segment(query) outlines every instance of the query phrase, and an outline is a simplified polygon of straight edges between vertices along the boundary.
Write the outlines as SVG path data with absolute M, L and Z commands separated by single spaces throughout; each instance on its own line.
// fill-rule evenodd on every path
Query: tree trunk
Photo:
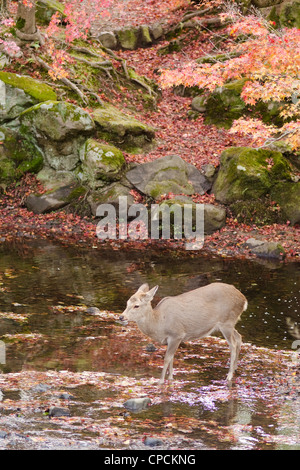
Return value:
M 17 37 L 23 41 L 37 41 L 44 45 L 44 40 L 36 25 L 35 14 L 35 0 L 31 0 L 27 1 L 27 5 L 23 4 L 23 0 L 18 0 L 17 21 L 17 29 L 16 31 Z
M 6 16 L 8 12 L 7 8 L 8 6 L 8 0 L 0 0 L 0 9 L 1 15 Z

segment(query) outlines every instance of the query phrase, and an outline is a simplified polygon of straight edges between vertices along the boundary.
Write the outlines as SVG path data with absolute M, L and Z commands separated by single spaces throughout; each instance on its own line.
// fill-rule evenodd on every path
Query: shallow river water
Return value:
M 0 250 L 0 346 L 5 344 L 5 363 L 0 364 L 3 379 L 0 390 L 0 448 L 114 448 L 147 448 L 143 442 L 144 435 L 157 436 L 162 440 L 161 448 L 265 449 L 300 448 L 299 399 L 299 373 L 294 363 L 287 379 L 276 355 L 293 352 L 300 344 L 300 263 L 274 263 L 244 260 L 234 260 L 198 255 L 193 258 L 177 257 L 170 253 L 154 253 L 150 251 L 82 250 L 63 247 L 45 242 L 27 244 L 3 245 Z M 228 346 L 219 338 L 200 340 L 193 345 L 185 344 L 175 357 L 175 383 L 161 392 L 157 386 L 165 349 L 156 344 L 156 353 L 146 350 L 151 342 L 132 327 L 128 329 L 117 323 L 118 315 L 125 307 L 127 298 L 145 281 L 151 286 L 158 284 L 157 300 L 165 296 L 178 294 L 216 281 L 232 283 L 247 296 L 249 306 L 237 326 L 244 343 L 241 353 L 241 363 L 236 382 L 230 390 L 224 380 L 228 364 Z M 56 399 L 59 386 L 54 384 L 58 374 L 102 374 L 103 386 L 93 386 L 92 375 L 73 386 L 63 383 L 63 389 L 71 394 L 67 402 Z M 137 414 L 124 413 L 122 404 L 127 397 L 151 396 L 151 407 Z M 71 418 L 50 419 L 42 413 L 49 405 L 69 406 Z M 30 372 L 34 378 L 30 386 L 8 385 L 3 380 L 20 380 L 21 374 Z M 97 316 L 86 312 L 89 307 L 97 307 L 102 315 Z M 74 416 L 80 417 L 85 426 L 76 424 Z M 33 375 L 46 372 L 51 383 L 48 387 L 46 376 Z M 282 393 L 278 391 L 286 382 L 288 386 Z

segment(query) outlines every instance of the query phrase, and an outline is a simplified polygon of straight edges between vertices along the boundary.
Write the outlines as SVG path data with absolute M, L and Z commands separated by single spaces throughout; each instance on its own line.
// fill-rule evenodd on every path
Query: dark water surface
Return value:
M 28 315 L 27 321 L 22 323 L 10 318 L 0 318 L 0 339 L 4 335 L 28 334 L 43 335 L 48 340 L 32 345 L 26 341 L 23 348 L 8 344 L 6 363 L 0 367 L 3 373 L 18 372 L 25 369 L 41 370 L 58 370 L 67 369 L 74 372 L 103 370 L 108 373 L 123 373 L 123 364 L 107 358 L 102 363 L 96 353 L 102 341 L 109 341 L 107 326 L 97 326 L 97 331 L 89 330 L 84 311 L 85 307 L 98 307 L 100 311 L 123 312 L 127 300 L 142 283 L 148 282 L 150 286 L 159 285 L 156 301 L 165 296 L 175 295 L 217 281 L 234 284 L 247 297 L 249 305 L 237 327 L 246 343 L 277 350 L 291 350 L 293 342 L 300 338 L 300 263 L 273 263 L 260 261 L 235 260 L 204 256 L 200 254 L 193 258 L 180 257 L 165 253 L 158 254 L 147 250 L 133 252 L 113 250 L 81 250 L 63 247 L 41 241 L 28 244 L 4 245 L 0 246 L 0 312 L 9 312 L 18 315 Z M 237 397 L 229 402 L 225 400 L 210 402 L 203 386 L 201 400 L 197 398 L 197 406 L 189 404 L 188 396 L 200 393 L 195 384 L 187 392 L 187 398 L 180 402 L 169 401 L 153 406 L 150 415 L 154 421 L 165 415 L 178 413 L 210 423 L 214 420 L 221 427 L 228 424 L 228 416 L 241 426 L 250 421 L 256 436 L 243 434 L 236 448 L 254 448 L 261 439 L 256 430 L 275 429 L 278 423 L 263 419 L 265 402 L 252 402 L 248 405 L 247 400 Z M 199 436 L 209 446 L 217 448 L 235 448 L 232 444 L 217 444 L 216 435 L 199 431 Z M 78 351 L 78 340 L 79 336 L 105 338 L 86 343 L 82 351 Z M 143 371 L 130 366 L 130 362 L 125 365 L 128 377 L 143 376 Z M 83 394 L 88 404 L 90 391 L 77 388 L 77 394 Z M 293 420 L 290 428 L 294 434 L 299 425 Z M 54 312 L 53 307 L 62 308 Z M 70 313 L 71 305 L 75 309 Z

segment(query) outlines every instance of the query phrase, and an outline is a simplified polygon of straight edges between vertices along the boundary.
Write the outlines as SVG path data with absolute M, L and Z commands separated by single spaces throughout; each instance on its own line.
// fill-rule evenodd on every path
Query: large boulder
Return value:
M 51 87 L 31 77 L 23 76 L 13 73 L 0 71 L 0 122 L 11 120 L 15 118 L 26 109 L 40 102 L 51 100 L 56 100 L 56 94 Z
M 70 103 L 55 101 L 48 101 L 38 104 L 28 109 L 21 114 L 19 118 L 20 122 L 20 127 L 19 131 L 23 138 L 33 145 L 38 145 L 44 153 L 45 157 L 45 165 L 57 171 L 71 171 L 75 169 L 79 162 L 79 149 L 85 140 L 87 135 L 91 133 L 94 129 L 94 124 L 92 119 L 88 113 L 82 109 Z
M 144 194 L 158 200 L 160 196 L 170 193 L 177 194 L 191 195 L 195 193 L 203 194 L 212 186 L 203 174 L 192 165 L 186 162 L 176 155 L 169 155 L 160 158 L 152 162 L 141 164 L 130 170 L 126 174 L 126 178 L 140 191 Z
M 94 139 L 90 138 L 85 141 L 85 142 L 80 149 L 80 154 L 81 166 L 77 172 L 77 176 L 83 183 L 87 183 L 90 187 L 95 188 L 119 179 L 125 166 L 125 160 L 122 152 L 114 146 L 101 143 Z
M 104 106 L 97 108 L 93 111 L 92 116 L 96 124 L 97 133 L 100 138 L 106 141 L 111 142 L 121 148 L 134 153 L 139 151 L 153 142 L 155 134 L 155 130 L 151 127 L 139 121 L 132 116 L 123 113 L 113 106 L 108 104 Z
M 282 215 L 285 219 L 290 221 L 291 225 L 300 224 L 300 182 L 283 182 L 278 184 L 273 188 L 271 193 L 271 197 L 280 207 Z
M 265 149 L 260 149 L 256 150 L 248 147 L 231 147 L 223 152 L 220 159 L 220 168 L 215 182 L 213 186 L 213 192 L 217 200 L 223 203 L 229 204 L 239 200 L 243 200 L 256 199 L 270 192 L 271 188 L 278 182 L 290 179 L 291 171 L 288 161 L 284 158 L 280 152 L 272 151 Z

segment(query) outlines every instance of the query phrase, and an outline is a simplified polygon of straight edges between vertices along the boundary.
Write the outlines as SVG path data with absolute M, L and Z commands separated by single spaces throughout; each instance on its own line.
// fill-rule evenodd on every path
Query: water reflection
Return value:
M 65 248 L 44 242 L 0 247 L 0 312 L 10 312 L 17 315 L 28 315 L 28 322 L 22 323 L 12 318 L 0 317 L 0 337 L 7 334 L 36 334 L 31 341 L 7 344 L 7 364 L 1 368 L 3 372 L 12 372 L 29 369 L 43 370 L 102 371 L 123 374 L 125 369 L 127 377 L 151 377 L 154 369 L 149 367 L 149 355 L 143 355 L 147 342 L 128 344 L 128 337 L 122 338 L 122 329 L 113 322 L 95 322 L 92 316 L 84 315 L 85 307 L 97 307 L 101 310 L 121 312 L 129 296 L 144 282 L 160 286 L 156 302 L 165 296 L 178 294 L 215 281 L 232 283 L 245 294 L 250 305 L 237 326 L 245 342 L 260 346 L 290 350 L 294 340 L 299 338 L 300 298 L 300 263 L 270 265 L 255 261 L 231 260 L 204 256 L 200 253 L 195 258 L 177 257 L 171 253 L 83 250 Z M 189 373 L 189 382 L 183 393 L 167 393 L 159 404 L 154 404 L 147 413 L 147 418 L 159 423 L 165 418 L 171 422 L 174 416 L 178 418 L 180 433 L 200 445 L 204 441 L 208 447 L 229 448 L 270 448 L 270 444 L 264 441 L 264 436 L 281 432 L 280 426 L 284 423 L 283 433 L 287 430 L 287 416 L 294 420 L 289 430 L 295 429 L 295 409 L 287 411 L 276 402 L 266 407 L 266 397 L 260 398 L 252 387 L 247 395 L 247 386 L 237 384 L 231 389 L 218 380 L 226 374 L 225 363 L 218 364 L 213 350 L 202 348 L 198 358 L 194 354 L 189 358 L 187 353 L 186 365 L 192 361 L 195 374 Z M 88 404 L 78 406 L 77 414 L 100 414 Z M 85 387 L 79 400 L 95 401 L 95 396 L 88 397 Z M 250 360 L 244 352 L 243 363 L 249 366 Z M 185 380 L 184 372 L 179 370 L 177 375 L 180 380 Z M 243 378 L 243 370 L 241 366 L 238 377 Z M 72 311 L 59 307 L 77 307 Z M 78 388 L 71 393 L 75 395 L 82 391 Z M 160 371 L 155 366 L 155 372 L 159 377 Z M 116 328 L 119 340 L 116 345 Z

